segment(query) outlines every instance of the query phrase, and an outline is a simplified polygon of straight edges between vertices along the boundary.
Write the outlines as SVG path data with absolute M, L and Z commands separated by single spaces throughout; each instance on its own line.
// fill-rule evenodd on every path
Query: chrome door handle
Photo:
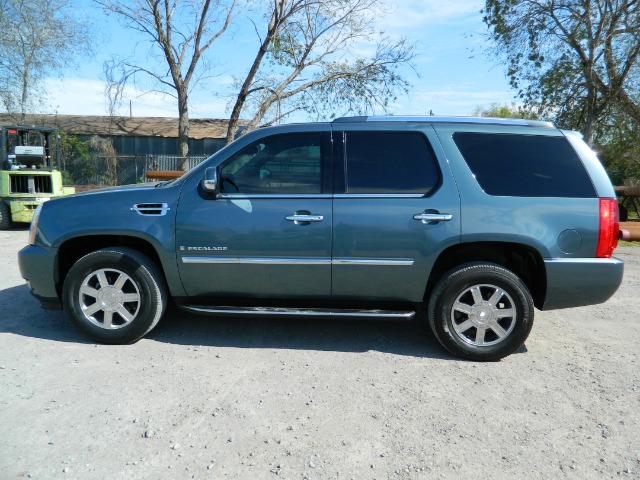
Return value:
M 422 213 L 420 214 L 416 214 L 412 217 L 416 220 L 422 221 L 424 223 L 434 222 L 451 221 L 453 217 L 452 214 L 430 213 Z
M 296 224 L 301 223 L 318 222 L 323 221 L 324 218 L 323 215 L 309 214 L 295 214 L 293 215 L 286 216 L 286 220 L 295 222 Z

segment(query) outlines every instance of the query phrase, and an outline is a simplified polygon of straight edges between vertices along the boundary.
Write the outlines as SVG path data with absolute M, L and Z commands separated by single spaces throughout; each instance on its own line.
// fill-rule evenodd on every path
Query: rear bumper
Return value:
M 617 290 L 622 282 L 624 266 L 623 262 L 617 258 L 603 259 L 581 259 L 550 259 L 544 260 L 547 277 L 547 284 L 546 295 L 542 310 L 548 310 L 598 304 L 607 301 Z
M 61 302 L 56 289 L 57 267 L 56 253 L 48 250 L 41 247 L 28 245 L 19 252 L 18 257 L 19 266 L 22 277 L 26 280 L 32 295 L 38 299 L 44 308 L 60 308 Z
M 42 201 L 43 200 L 27 199 L 22 200 L 18 199 L 9 201 L 12 220 L 13 222 L 28 223 L 32 221 L 35 211 Z M 47 201 L 49 199 L 45 197 Z

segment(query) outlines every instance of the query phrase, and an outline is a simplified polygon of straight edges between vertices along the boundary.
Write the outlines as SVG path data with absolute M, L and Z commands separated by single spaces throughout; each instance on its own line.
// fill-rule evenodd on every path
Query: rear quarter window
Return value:
M 458 132 L 453 135 L 453 139 L 481 188 L 488 194 L 494 196 L 596 198 L 596 193 L 590 178 L 577 154 L 565 137 L 506 134 L 493 134 L 470 132 Z

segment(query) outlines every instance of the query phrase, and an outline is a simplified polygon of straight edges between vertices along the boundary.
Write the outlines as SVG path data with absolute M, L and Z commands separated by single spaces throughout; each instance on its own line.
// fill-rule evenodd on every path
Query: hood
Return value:
M 163 185 L 163 183 L 146 183 L 142 184 L 134 184 L 103 188 L 101 187 L 76 193 L 72 196 L 77 197 L 90 196 L 122 191 L 124 192 L 143 191 L 151 189 L 154 189 L 160 185 Z

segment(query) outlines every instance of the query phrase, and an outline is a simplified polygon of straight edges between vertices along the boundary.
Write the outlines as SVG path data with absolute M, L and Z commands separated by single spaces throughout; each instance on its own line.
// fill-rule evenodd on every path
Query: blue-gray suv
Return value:
M 31 226 L 29 244 L 19 254 L 20 269 L 34 296 L 47 308 L 63 308 L 72 323 L 94 341 L 117 344 L 136 342 L 158 323 L 170 298 L 184 310 L 203 314 L 324 317 L 427 318 L 435 337 L 452 354 L 472 360 L 497 360 L 519 349 L 531 331 L 535 307 L 544 310 L 595 304 L 610 299 L 622 281 L 623 262 L 611 257 L 618 240 L 618 210 L 614 190 L 599 160 L 576 133 L 556 129 L 550 123 L 518 120 L 423 117 L 353 117 L 322 123 L 288 125 L 259 129 L 240 138 L 174 181 L 101 190 L 42 203 Z

